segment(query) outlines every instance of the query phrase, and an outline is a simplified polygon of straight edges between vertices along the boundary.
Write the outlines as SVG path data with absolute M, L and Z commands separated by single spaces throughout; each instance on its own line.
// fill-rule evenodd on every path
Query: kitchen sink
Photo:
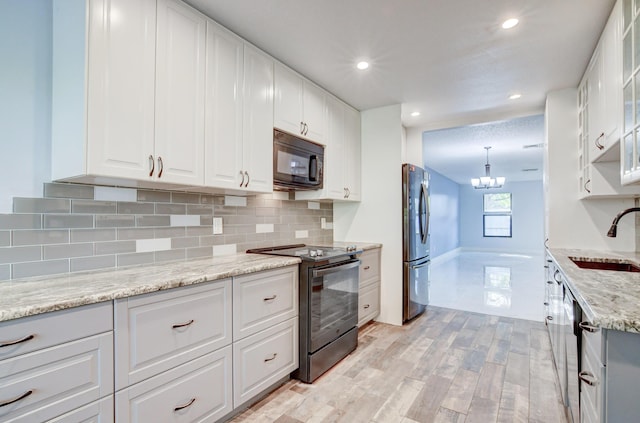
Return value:
M 585 269 L 610 270 L 614 271 L 631 272 L 640 272 L 640 267 L 632 263 L 625 262 L 597 261 L 593 260 L 568 257 L 579 267 Z

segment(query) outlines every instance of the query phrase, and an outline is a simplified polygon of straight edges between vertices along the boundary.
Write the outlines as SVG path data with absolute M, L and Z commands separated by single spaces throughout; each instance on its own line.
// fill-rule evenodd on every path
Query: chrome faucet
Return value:
M 640 207 L 633 207 L 624 210 L 617 215 L 614 219 L 610 228 L 607 234 L 608 237 L 616 237 L 617 233 L 617 225 L 620 219 L 620 218 L 629 213 L 634 212 L 640 212 Z

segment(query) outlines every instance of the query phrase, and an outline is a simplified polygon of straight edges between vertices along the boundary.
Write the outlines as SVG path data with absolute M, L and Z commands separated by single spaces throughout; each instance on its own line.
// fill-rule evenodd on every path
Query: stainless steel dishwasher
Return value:
M 565 317 L 564 322 L 566 357 L 566 366 L 567 394 L 566 403 L 569 419 L 575 423 L 580 422 L 579 403 L 580 405 L 580 389 L 579 374 L 581 366 L 581 328 L 579 327 L 582 317 L 582 310 L 569 289 L 565 287 L 564 306 Z

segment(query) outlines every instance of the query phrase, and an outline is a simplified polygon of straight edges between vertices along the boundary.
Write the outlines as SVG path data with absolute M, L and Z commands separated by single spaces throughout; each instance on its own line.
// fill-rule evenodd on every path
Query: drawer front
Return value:
M 113 335 L 109 332 L 1 361 L 0 364 L 0 403 L 15 400 L 12 404 L 0 407 L 0 422 L 24 422 L 43 421 L 55 417 L 113 393 Z
M 587 383 L 583 380 L 580 381 L 581 399 L 580 401 L 587 411 L 584 415 L 594 419 L 599 422 L 602 409 L 602 388 L 604 383 L 605 369 L 598 359 L 598 352 L 594 351 L 589 345 L 583 345 L 582 352 L 582 372 L 587 373 L 586 378 L 594 382 L 594 385 Z
M 360 258 L 361 262 L 360 271 L 360 287 L 376 281 L 380 281 L 380 249 L 376 247 L 376 249 L 364 251 Z
M 298 266 L 291 267 L 234 278 L 233 310 L 234 341 L 239 340 L 269 327 L 298 315 Z
M 230 345 L 156 376 L 136 385 L 116 393 L 116 422 L 127 423 L 166 422 L 181 423 L 201 421 L 213 422 L 232 411 L 232 348 Z
M 231 343 L 231 279 L 225 279 L 224 281 L 173 290 L 116 301 L 116 389 L 121 389 Z
M 112 301 L 64 310 L 8 321 L 0 322 L 0 360 L 90 336 L 113 330 L 113 310 Z
M 114 401 L 113 394 L 103 399 L 92 403 L 61 416 L 50 421 L 50 423 L 113 423 L 114 419 Z
M 359 294 L 358 315 L 358 326 L 361 326 L 373 319 L 380 313 L 380 290 L 379 285 L 377 282 L 376 284 L 370 285 L 361 290 Z
M 603 352 L 604 347 L 603 338 L 603 332 L 601 328 L 597 327 L 590 330 L 596 330 L 592 332 L 582 329 L 582 337 L 583 345 L 587 345 L 591 350 L 595 357 L 599 362 L 604 363 L 602 351 Z M 591 326 L 589 322 L 585 320 L 583 320 L 582 324 L 587 324 Z
M 250 399 L 293 371 L 298 368 L 298 318 L 296 317 L 252 336 L 244 339 L 233 344 L 234 364 L 234 407 L 237 407 Z

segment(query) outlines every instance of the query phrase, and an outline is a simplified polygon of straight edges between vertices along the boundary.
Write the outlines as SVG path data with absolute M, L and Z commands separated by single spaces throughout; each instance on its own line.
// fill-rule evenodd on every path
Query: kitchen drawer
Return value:
M 583 319 L 581 326 L 585 324 L 589 325 L 590 330 L 595 330 L 592 332 L 585 328 L 581 331 L 582 335 L 583 347 L 584 349 L 584 345 L 588 346 L 592 351 L 596 358 L 599 363 L 604 363 L 604 359 L 603 352 L 604 348 L 603 337 L 603 330 L 600 328 L 591 326 L 590 323 Z
M 125 423 L 170 422 L 176 423 L 189 422 L 214 422 L 232 411 L 232 348 L 230 345 L 196 359 L 116 393 L 116 422 Z
M 116 389 L 121 389 L 155 375 L 231 343 L 231 278 L 220 281 L 116 300 L 115 309 Z
M 588 380 L 592 381 L 593 385 L 581 380 L 580 382 L 581 398 L 580 403 L 584 408 L 580 410 L 583 415 L 592 420 L 586 420 L 582 417 L 582 421 L 592 421 L 599 422 L 602 409 L 602 391 L 605 378 L 605 368 L 598 358 L 599 353 L 588 345 L 583 344 L 582 349 L 582 372 Z
M 358 302 L 359 300 L 358 308 L 359 306 L 358 315 L 358 326 L 361 326 L 373 319 L 380 313 L 380 290 L 379 283 L 375 283 L 367 286 L 359 292 Z
M 233 312 L 234 342 L 256 333 L 277 323 L 282 322 L 298 315 L 298 266 L 258 273 L 234 278 Z
M 90 336 L 113 330 L 113 310 L 112 301 L 36 315 L 19 319 L 0 322 L 0 346 L 0 360 Z
M 248 337 L 233 344 L 234 366 L 234 407 L 237 407 L 249 400 L 279 380 L 298 368 L 298 318 L 296 317 Z
M 113 423 L 114 419 L 114 401 L 113 394 L 103 399 L 89 404 L 49 421 L 49 423 Z
M 361 287 L 380 280 L 380 248 L 364 251 L 360 257 L 361 262 L 360 271 L 360 285 Z
M 72 410 L 113 393 L 113 334 L 108 332 L 0 361 L 0 403 L 15 400 L 12 404 L 0 407 L 0 422 L 26 422 L 43 421 L 59 416 Z

